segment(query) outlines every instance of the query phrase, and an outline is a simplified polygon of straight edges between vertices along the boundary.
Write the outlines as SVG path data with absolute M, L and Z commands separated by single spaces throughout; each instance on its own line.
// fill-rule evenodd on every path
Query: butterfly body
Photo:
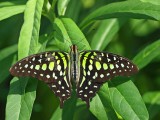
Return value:
M 70 50 L 71 48 L 70 55 L 70 64 L 71 62 L 70 67 L 70 73 L 72 77 L 70 78 L 73 80 L 75 80 L 73 81 L 77 83 L 79 79 L 79 70 L 80 72 L 79 67 L 79 55 L 78 50 L 76 45 L 75 45 L 71 46 Z
M 19 76 L 17 77 L 26 76 L 37 78 L 45 82 L 55 94 L 57 96 L 60 98 L 60 107 L 62 107 L 65 100 L 66 100 L 71 97 L 72 87 L 74 83 L 76 87 L 77 96 L 87 103 L 88 108 L 89 107 L 89 103 L 91 98 L 93 98 L 102 85 L 110 79 L 116 76 L 128 76 L 137 72 L 138 70 L 137 66 L 133 64 L 130 60 L 121 56 L 115 54 L 104 52 L 94 51 L 94 50 L 78 52 L 78 49 L 76 45 L 72 45 L 70 51 L 70 53 L 55 51 L 45 52 L 29 56 L 19 61 L 10 68 L 10 73 L 14 76 Z

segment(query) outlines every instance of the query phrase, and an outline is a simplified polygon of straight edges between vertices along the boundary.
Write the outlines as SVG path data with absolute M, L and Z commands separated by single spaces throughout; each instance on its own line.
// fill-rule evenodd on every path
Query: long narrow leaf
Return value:
M 62 108 L 61 110 L 59 106 L 51 117 L 50 120 L 62 120 Z
M 81 12 L 82 1 L 78 0 L 70 0 L 68 6 L 66 10 L 65 16 L 69 17 L 70 18 L 76 22 L 78 21 L 80 10 Z
M 36 91 L 37 81 L 34 79 L 30 79 L 29 83 L 32 83 L 27 85 L 28 81 L 28 79 L 27 78 L 23 79 L 24 78 L 16 79 L 14 78 L 11 82 L 11 86 L 8 97 L 7 98 L 6 115 L 6 119 L 9 120 L 19 120 L 30 119 L 31 114 L 33 105 L 36 95 Z M 18 58 L 20 59 L 25 57 L 31 54 L 38 52 L 39 47 L 38 44 L 39 32 L 41 15 L 43 3 L 43 0 L 39 1 L 40 0 L 29 0 L 27 3 L 24 15 L 24 23 L 21 30 L 18 47 Z M 15 90 L 14 88 L 16 88 L 16 92 Z M 16 116 L 15 114 L 16 112 Z
M 25 8 L 25 5 L 14 5 L 16 6 L 12 6 L 0 8 L 0 21 L 10 17 L 17 14 L 23 13 Z
M 67 51 L 69 50 L 70 45 L 74 44 L 77 45 L 79 50 L 90 49 L 90 48 L 89 44 L 84 35 L 78 27 L 71 19 L 67 18 L 60 18 L 62 19 L 57 18 L 54 23 L 55 34 L 54 35 L 55 42 L 57 46 L 58 47 L 62 50 Z
M 58 12 L 59 16 L 64 15 L 66 11 L 68 4 L 70 1 L 71 0 L 59 0 L 58 3 Z
M 112 3 L 108 5 L 104 6 L 103 7 L 99 8 L 91 13 L 84 19 L 80 25 L 82 27 L 86 27 L 87 25 L 95 20 L 105 19 L 112 18 L 127 17 L 131 18 L 146 19 L 151 19 L 160 20 L 160 13 L 159 15 L 160 9 L 160 5 L 155 5 L 147 2 L 143 2 L 135 0 L 130 0 L 128 1 Z
M 97 117 L 95 118 L 98 118 L 100 120 L 108 120 L 107 113 L 106 115 L 105 109 L 101 101 L 99 96 L 97 94 L 93 99 L 90 104 L 90 110 L 92 113 L 93 114 Z
M 146 108 L 142 98 L 138 90 L 135 85 L 134 85 L 132 81 L 126 81 L 126 79 L 114 79 L 109 82 L 109 86 L 110 86 L 109 90 L 111 102 L 114 109 L 123 119 L 128 120 L 132 119 L 141 120 L 148 120 L 149 118 L 149 116 Z
M 139 52 L 138 56 L 137 54 L 136 56 L 133 60 L 138 66 L 140 69 L 141 69 L 151 62 L 154 58 L 159 56 L 160 54 L 160 52 L 157 51 L 160 51 L 160 40 L 158 40 L 149 45 L 140 52 Z
M 15 54 L 17 50 L 17 45 L 13 45 L 11 46 L 6 48 L 0 51 L 0 57 L 1 55 L 0 60 L 0 64 L 1 68 L 2 68 L 4 69 L 0 69 L 0 77 L 1 75 L 0 83 L 2 83 L 7 77 L 8 75 L 9 77 L 9 69 L 15 57 Z
M 26 1 L 24 0 L 15 0 L 13 1 L 8 1 L 0 2 L 0 8 L 5 7 L 14 6 L 18 5 L 22 5 L 26 4 Z
M 148 92 L 143 95 L 143 98 L 146 104 L 150 115 L 150 119 L 153 119 L 154 116 L 160 113 L 160 91 L 156 91 L 154 92 Z
M 111 20 L 106 20 L 102 21 L 102 22 L 99 27 L 96 33 L 95 33 L 91 42 L 91 48 L 95 50 L 104 50 L 105 48 L 113 38 L 116 33 L 117 33 L 121 26 L 125 23 L 125 19 L 109 19 Z

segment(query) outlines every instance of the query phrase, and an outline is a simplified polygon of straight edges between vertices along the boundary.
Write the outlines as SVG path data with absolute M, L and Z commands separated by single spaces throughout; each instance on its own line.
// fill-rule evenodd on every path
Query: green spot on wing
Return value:
M 67 62 L 65 58 L 65 57 L 62 57 L 63 62 L 64 66 L 65 70 L 67 66 Z
M 94 56 L 92 54 L 91 59 L 94 59 Z
M 57 65 L 61 64 L 60 63 L 60 60 L 57 60 Z
M 42 70 L 46 70 L 47 68 L 47 64 L 43 64 L 42 66 Z
M 36 65 L 35 68 L 37 70 L 41 69 L 40 68 L 40 65 Z
M 90 60 L 90 64 L 93 64 L 93 60 Z
M 87 58 L 91 52 L 87 52 L 85 55 Z
M 103 63 L 103 69 L 106 70 L 108 69 L 108 65 L 105 63 Z
M 86 71 L 84 69 L 83 72 L 84 76 L 86 76 Z
M 54 68 L 54 62 L 50 62 L 49 66 L 49 70 L 51 70 L 51 72 Z
M 95 62 L 95 65 L 98 71 L 99 70 L 101 69 L 101 65 L 100 62 L 96 61 L 98 62 Z
M 86 79 L 85 78 L 84 76 L 80 85 L 80 87 L 81 87 Z
M 114 65 L 112 64 L 110 64 L 110 69 L 114 69 Z
M 93 54 L 95 57 L 97 55 L 95 51 Z
M 87 58 L 85 56 L 82 62 L 82 65 L 85 70 L 86 60 Z
M 58 59 L 58 56 L 55 56 L 55 59 Z
M 60 52 L 57 53 L 62 57 L 64 57 L 64 54 Z
M 94 68 L 93 67 L 92 65 L 88 65 L 90 66 L 88 67 L 90 71 Z

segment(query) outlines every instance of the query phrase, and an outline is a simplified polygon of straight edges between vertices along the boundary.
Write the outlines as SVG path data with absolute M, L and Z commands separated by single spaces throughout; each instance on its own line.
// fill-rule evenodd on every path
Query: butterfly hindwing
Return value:
M 77 85 L 77 94 L 79 98 L 80 98 L 87 103 L 87 104 L 89 108 L 89 103 L 90 99 L 94 97 L 96 93 L 99 89 L 102 84 L 112 78 L 116 76 L 128 76 L 137 72 L 138 70 L 138 68 L 132 62 L 125 58 L 121 56 L 115 54 L 102 52 L 96 51 L 85 51 L 80 53 L 80 77 L 79 81 Z
M 69 67 L 68 64 L 69 62 L 68 53 L 62 52 L 46 52 L 42 53 L 29 56 L 21 60 L 11 67 L 10 71 L 12 75 L 19 77 L 23 76 L 27 76 L 36 78 L 43 81 L 48 84 L 48 85 L 55 94 L 57 96 L 60 98 L 61 106 L 61 107 L 63 106 L 63 102 L 71 96 L 71 87 L 70 80 L 68 72 Z

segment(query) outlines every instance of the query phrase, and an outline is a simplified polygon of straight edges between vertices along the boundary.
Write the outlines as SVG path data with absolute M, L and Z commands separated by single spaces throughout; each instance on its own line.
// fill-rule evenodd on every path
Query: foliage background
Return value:
M 126 1 L 118 0 L 53 0 L 40 0 L 42 1 L 34 0 L 17 0 L 5 1 L 0 1 L 0 83 L 0 119 L 42 119 L 72 119 L 76 120 L 83 119 L 127 119 L 132 118 L 141 119 L 148 119 L 148 115 L 149 113 L 149 119 L 156 120 L 160 117 L 160 47 L 160 2 L 157 0 L 130 0 Z M 133 60 L 135 64 L 137 64 L 140 69 L 139 73 L 129 78 L 116 78 L 111 82 L 105 84 L 96 97 L 92 100 L 90 109 L 88 110 L 83 102 L 79 99 L 76 106 L 76 97 L 73 95 L 72 99 L 67 102 L 63 110 L 59 109 L 59 101 L 44 83 L 35 79 L 25 78 L 13 78 L 8 71 L 12 64 L 24 57 L 41 51 L 54 50 L 58 50 L 56 49 L 67 51 L 72 43 L 77 44 L 80 50 L 93 49 L 112 52 L 126 57 Z M 143 105 L 143 100 L 147 108 L 148 113 L 145 110 L 145 106 Z M 137 106 L 139 106 L 143 109 L 139 111 Z M 143 99 L 141 102 L 141 95 Z

